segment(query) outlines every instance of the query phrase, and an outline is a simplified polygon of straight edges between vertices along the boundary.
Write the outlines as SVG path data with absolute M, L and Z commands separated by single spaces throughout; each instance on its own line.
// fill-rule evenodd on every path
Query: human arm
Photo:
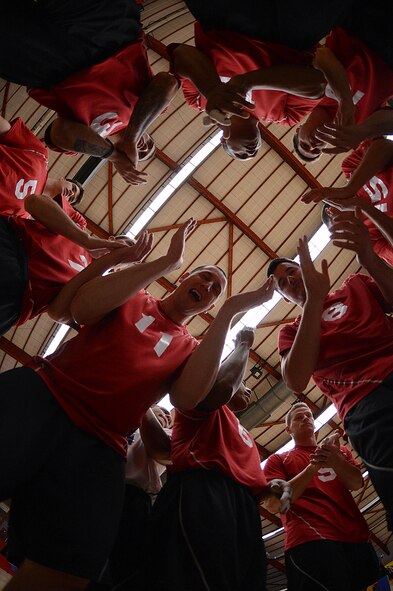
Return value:
M 0 135 L 7 133 L 11 128 L 11 126 L 10 124 L 4 117 L 0 116 Z
M 156 461 L 163 464 L 169 464 L 171 460 L 171 442 L 170 437 L 161 424 L 152 410 L 148 409 L 142 421 L 140 428 L 140 433 L 145 449 L 147 455 Z
M 371 142 L 361 162 L 350 178 L 346 186 L 339 188 L 333 188 L 326 187 L 319 189 L 313 189 L 309 191 L 302 196 L 301 201 L 305 203 L 316 203 L 323 200 L 335 199 L 335 200 L 351 198 L 375 175 L 389 166 L 393 164 L 393 142 L 384 138 L 379 138 Z
M 213 387 L 206 397 L 197 406 L 198 410 L 211 411 L 216 409 L 228 403 L 239 388 L 246 368 L 249 355 L 249 351 L 253 344 L 255 333 L 252 328 L 243 328 L 236 336 L 235 343 L 235 348 L 221 364 L 218 371 L 216 380 Z
M 139 98 L 133 110 L 130 120 L 126 129 L 119 133 L 115 143 L 117 151 L 124 153 L 136 169 L 138 165 L 139 158 L 137 145 L 143 134 L 154 121 L 170 103 L 176 95 L 178 88 L 178 82 L 176 78 L 168 72 L 160 72 L 154 76 L 147 87 Z
M 318 468 L 325 467 L 332 468 L 343 485 L 349 490 L 357 490 L 363 487 L 364 483 L 360 468 L 347 460 L 340 448 L 339 441 L 339 434 L 335 434 L 334 438 L 328 441 L 322 442 L 311 456 L 311 463 L 318 466 Z
M 99 277 L 111 268 L 121 263 L 136 263 L 142 260 L 150 252 L 152 244 L 153 236 L 144 231 L 138 237 L 134 245 L 120 248 L 112 251 L 94 261 L 79 273 L 78 273 L 66 284 L 55 298 L 51 302 L 47 311 L 49 316 L 54 320 L 60 323 L 71 324 L 76 321 L 71 312 L 71 305 L 77 292 L 82 286 Z
M 155 260 L 131 267 L 103 277 L 98 277 L 84 284 L 77 292 L 71 304 L 72 316 L 78 324 L 92 324 L 100 320 L 107 314 L 123 304 L 140 290 L 163 275 L 179 268 L 182 264 L 186 238 L 195 227 L 196 222 L 191 218 L 177 230 L 172 239 L 167 253 Z
M 261 500 L 268 510 L 273 513 L 278 512 L 285 514 L 289 509 L 293 501 L 293 487 L 290 482 L 288 482 L 282 479 L 273 479 L 268 483 L 268 487 Z
M 189 79 L 203 96 L 207 98 L 206 112 L 214 117 L 212 111 L 216 110 L 229 116 L 236 115 L 244 118 L 248 118 L 249 114 L 243 110 L 243 106 L 253 110 L 254 105 L 250 103 L 238 92 L 236 88 L 231 87 L 221 81 L 214 64 L 207 55 L 195 47 L 183 44 L 179 44 L 173 51 L 172 56 L 173 65 L 175 72 L 184 78 Z
M 55 119 L 50 128 L 50 141 L 56 146 L 64 150 L 86 154 L 111 161 L 116 169 L 126 182 L 135 185 L 141 184 L 146 182 L 146 174 L 142 172 L 137 171 L 125 153 L 115 147 L 110 140 L 102 137 L 96 132 L 88 126 L 73 120 L 59 117 Z
M 363 141 L 367 139 L 371 139 L 393 134 L 393 109 L 381 109 L 373 113 L 373 114 L 360 124 L 341 126 L 334 123 L 329 123 L 325 124 L 318 129 L 315 134 L 317 138 L 333 147 L 324 148 L 322 152 L 333 154 L 341 153 L 355 148 Z
M 306 294 L 301 321 L 292 345 L 291 349 L 283 355 L 281 366 L 283 378 L 289 388 L 296 392 L 302 392 L 307 385 L 316 366 L 319 356 L 321 319 L 325 298 L 329 291 L 330 285 L 327 262 L 324 258 L 321 263 L 322 269 L 320 273 L 316 270 L 310 256 L 306 235 L 298 243 L 298 250 L 304 286 Z
M 309 463 L 300 473 L 288 481 L 292 491 L 291 499 L 291 503 L 294 503 L 304 492 L 313 479 L 319 468 L 316 464 L 314 465 Z M 267 461 L 264 471 L 267 479 L 271 482 L 278 478 L 286 480 L 287 476 L 283 465 L 283 461 L 280 455 L 273 454 Z M 280 504 L 278 499 L 274 497 L 270 497 L 264 501 L 264 504 L 270 512 L 275 513 L 280 511 Z
M 383 296 L 386 306 L 390 309 L 393 304 L 393 268 L 389 265 L 376 254 L 373 249 L 368 230 L 363 221 L 360 209 L 356 208 L 355 215 L 351 217 L 339 214 L 334 217 L 331 229 L 331 238 L 334 245 L 355 252 L 359 263 L 365 268 L 377 284 Z
M 181 410 L 191 410 L 204 400 L 215 384 L 219 371 L 222 351 L 225 343 L 226 336 L 234 316 L 241 312 L 244 312 L 271 299 L 274 291 L 274 281 L 270 277 L 260 288 L 254 291 L 237 294 L 227 299 L 222 306 L 203 339 L 201 343 L 189 358 L 179 377 L 172 385 L 170 389 L 170 396 L 172 404 Z
M 93 249 L 108 249 L 110 250 L 124 247 L 124 243 L 118 242 L 113 239 L 112 240 L 102 239 L 91 236 L 77 225 L 67 214 L 55 200 L 44 195 L 36 195 L 34 194 L 26 197 L 24 202 L 25 210 L 38 222 L 44 225 L 50 232 L 64 236 L 71 241 L 88 250 Z
M 339 125 L 348 125 L 354 123 L 355 107 L 353 103 L 351 90 L 347 74 L 345 68 L 330 49 L 326 47 L 319 47 L 316 51 L 314 56 L 313 65 L 316 69 L 320 70 L 334 94 L 338 103 L 338 109 L 335 118 L 335 123 Z

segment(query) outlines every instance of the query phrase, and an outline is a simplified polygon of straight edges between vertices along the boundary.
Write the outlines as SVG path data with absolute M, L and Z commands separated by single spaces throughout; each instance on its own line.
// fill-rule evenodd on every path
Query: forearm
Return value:
M 288 387 L 295 392 L 302 392 L 307 385 L 316 366 L 319 355 L 321 318 L 323 307 L 323 302 L 317 301 L 307 301 L 304 307 L 300 325 L 294 340 L 292 347 L 283 360 L 282 367 L 283 377 Z
M 337 98 L 340 102 L 347 101 L 352 103 L 352 95 L 346 70 L 330 49 L 325 47 L 323 48 L 319 48 L 316 52 L 313 64 L 316 69 L 320 70 Z
M 385 135 L 389 135 L 393 134 L 393 109 L 382 109 L 375 112 L 363 122 L 358 126 L 361 131 L 363 136 L 363 140 L 369 138 L 375 138 L 380 137 Z
M 292 479 L 288 481 L 292 488 L 292 494 L 291 503 L 294 503 L 304 492 L 314 477 L 318 470 L 318 467 L 309 464 L 306 468 Z M 262 501 L 268 510 L 272 513 L 277 513 L 280 509 L 280 499 L 274 496 L 272 496 Z
M 72 278 L 62 289 L 56 297 L 50 304 L 47 311 L 49 316 L 57 322 L 68 324 L 75 321 L 71 311 L 71 304 L 78 290 L 85 284 L 102 275 L 106 271 L 115 265 L 119 262 L 119 250 L 114 250 L 94 261 L 79 273 Z
M 311 99 L 317 99 L 323 97 L 326 84 L 325 79 L 321 72 L 314 68 L 309 66 L 287 65 L 276 65 L 269 67 L 252 71 L 237 77 L 246 79 L 248 87 L 258 90 L 281 90 L 291 94 Z
M 347 187 L 350 187 L 351 191 L 355 194 L 375 175 L 386 168 L 393 163 L 393 141 L 382 138 L 380 138 L 373 141 L 370 145 L 358 168 L 354 172 L 349 181 Z
M 167 434 L 152 410 L 149 408 L 143 419 L 140 429 L 141 436 L 147 455 L 153 459 L 160 462 L 169 462 L 171 455 L 171 444 L 169 435 Z
M 58 118 L 52 123 L 50 138 L 54 145 L 64 150 L 87 154 L 100 158 L 106 158 L 112 149 L 110 143 L 89 127 L 75 121 L 62 118 Z
M 142 135 L 157 117 L 174 98 L 178 89 L 178 83 L 175 77 L 166 72 L 160 72 L 150 82 L 143 94 L 139 98 L 135 106 L 131 117 L 122 139 L 125 141 L 138 141 Z
M 189 410 L 194 408 L 204 400 L 215 384 L 220 366 L 222 351 L 224 346 L 227 333 L 230 327 L 233 315 L 226 307 L 225 302 L 210 327 L 207 333 L 201 343 L 188 360 L 180 376 L 171 387 L 170 398 L 173 405 L 181 410 Z
M 209 411 L 220 407 L 228 403 L 239 388 L 243 378 L 249 355 L 249 347 L 245 341 L 236 346 L 229 356 L 222 362 L 219 368 L 216 380 L 212 389 L 204 400 L 198 406 L 199 409 Z
M 193 83 L 203 96 L 207 97 L 211 90 L 221 83 L 219 76 L 213 63 L 208 56 L 207 56 L 198 49 L 194 47 L 186 45 L 180 45 L 173 51 L 173 61 L 176 72 L 181 76 L 188 79 Z
M 336 473 L 338 477 L 344 486 L 349 490 L 356 490 L 361 489 L 364 483 L 360 469 L 355 466 L 347 461 L 342 455 L 336 457 L 336 459 L 332 467 Z
M 372 254 L 368 257 L 366 261 L 360 259 L 360 262 L 377 284 L 382 293 L 386 303 L 389 306 L 393 306 L 393 268 L 372 251 Z
M 87 245 L 88 236 L 85 231 L 78 226 L 53 199 L 44 195 L 31 195 L 26 198 L 24 203 L 26 211 L 37 221 L 44 225 L 49 231 L 55 234 L 61 235 L 67 238 L 71 241 L 81 246 Z
M 381 211 L 370 203 L 359 199 L 361 202 L 360 207 L 361 209 L 380 231 L 386 239 L 392 246 L 393 250 L 393 219 L 386 214 Z
M 104 276 L 98 277 L 84 284 L 77 292 L 71 304 L 71 312 L 74 319 L 78 324 L 88 324 L 95 323 L 107 314 L 122 305 L 143 288 L 166 273 L 172 271 L 172 265 L 168 262 L 167 258 L 164 256 L 153 261 L 136 265 L 124 270 Z

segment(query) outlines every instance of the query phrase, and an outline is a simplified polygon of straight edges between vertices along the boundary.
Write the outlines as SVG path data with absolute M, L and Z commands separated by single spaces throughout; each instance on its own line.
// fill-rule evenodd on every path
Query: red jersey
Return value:
M 126 303 L 114 310 L 97 323 L 82 327 L 78 335 L 64 344 L 52 355 L 44 359 L 38 358 L 41 367 L 39 374 L 72 421 L 79 427 L 99 438 L 122 455 L 126 455 L 127 443 L 126 435 L 135 430 L 140 424 L 148 408 L 164 396 L 180 373 L 182 365 L 195 349 L 198 343 L 189 333 L 185 326 L 177 324 L 167 317 L 161 309 L 160 301 L 144 291 L 140 291 Z
M 28 285 L 23 298 L 21 313 L 16 324 L 20 325 L 32 318 L 46 311 L 49 304 L 58 294 L 64 285 L 88 265 L 92 262 L 92 257 L 87 250 L 62 236 L 51 232 L 42 224 L 32 219 L 26 219 L 19 216 L 13 216 L 9 218 L 9 222 L 20 239 L 28 258 Z M 81 219 L 86 220 L 67 203 L 66 211 L 76 224 Z
M 204 31 L 197 21 L 195 27 L 195 44 L 198 49 L 210 58 L 223 82 L 237 75 L 278 64 L 288 63 L 302 65 L 312 65 L 313 53 L 289 48 L 283 45 L 260 41 L 231 31 Z M 255 109 L 249 113 L 259 120 L 291 126 L 297 123 L 319 103 L 320 99 L 316 100 L 306 99 L 280 91 L 266 90 L 252 90 L 248 97 L 255 105 Z M 201 110 L 205 110 L 207 100 L 188 79 L 180 79 L 185 99 L 191 107 Z M 176 47 L 168 47 L 169 52 Z M 172 66 L 172 72 L 176 72 Z
M 374 280 L 363 274 L 350 275 L 339 289 L 326 295 L 321 321 L 319 357 L 312 376 L 315 383 L 326 396 L 334 403 L 343 422 L 348 411 L 381 383 L 393 370 L 393 319 L 385 314 L 392 309 L 387 310 L 382 294 Z M 279 353 L 283 357 L 291 348 L 298 329 L 301 317 L 299 316 L 295 321 L 282 327 L 279 336 Z
M 41 104 L 57 112 L 59 116 L 77 121 L 90 127 L 101 136 L 105 137 L 118 132 L 127 126 L 136 103 L 148 85 L 153 76 L 147 57 L 147 53 L 143 34 L 138 41 L 122 49 L 109 58 L 102 62 L 73 74 L 59 84 L 48 89 L 29 89 L 29 95 Z
M 326 40 L 326 46 L 331 50 L 344 66 L 352 92 L 353 102 L 356 106 L 355 117 L 355 122 L 360 123 L 386 103 L 387 99 L 393 96 L 393 71 L 381 58 L 370 50 L 359 40 L 337 26 L 329 35 Z M 332 121 L 337 111 L 337 101 L 333 98 L 329 98 L 329 87 L 326 91 L 327 96 L 322 99 L 319 106 L 324 107 L 329 113 Z M 330 96 L 334 96 L 330 91 Z
M 211 412 L 192 410 L 187 412 L 176 410 L 174 426 L 172 431 L 171 450 L 172 465 L 167 468 L 172 472 L 179 472 L 191 469 L 198 469 L 203 468 L 209 470 L 215 469 L 225 474 L 234 480 L 250 488 L 254 495 L 260 495 L 267 486 L 267 481 L 261 468 L 259 455 L 254 440 L 227 406 L 223 406 Z
M 318 471 L 304 492 L 291 506 L 288 512 L 281 516 L 285 531 L 285 550 L 306 542 L 318 540 L 328 540 L 355 543 L 364 543 L 369 541 L 369 532 L 367 524 L 359 510 L 350 492 L 342 483 L 332 468 L 323 467 Z M 265 465 L 264 471 L 268 480 L 279 478 L 289 481 L 306 468 L 310 461 L 310 455 L 316 447 L 296 446 L 293 450 L 280 454 L 274 454 L 269 457 Z M 341 451 L 347 461 L 358 468 L 359 466 L 348 449 L 341 445 Z
M 357 196 L 370 203 L 390 217 L 393 217 L 393 166 L 392 164 L 367 181 L 357 193 Z M 391 244 L 366 215 L 364 222 L 368 228 L 375 252 L 381 257 L 385 259 L 389 264 L 393 265 L 393 248 Z M 354 171 L 358 168 L 373 140 L 367 140 L 359 145 L 342 163 L 342 168 L 347 180 L 351 177 Z
M 31 132 L 21 119 L 17 118 L 11 122 L 11 129 L 5 133 L 0 135 L 0 215 L 17 215 L 25 217 L 30 217 L 24 208 L 24 198 L 34 193 L 41 194 L 47 181 L 47 174 L 48 154 L 47 150 L 40 140 Z

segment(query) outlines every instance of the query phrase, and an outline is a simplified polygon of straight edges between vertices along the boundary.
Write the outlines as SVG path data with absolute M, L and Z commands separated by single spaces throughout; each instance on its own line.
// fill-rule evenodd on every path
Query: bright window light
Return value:
M 284 531 L 284 528 L 282 527 L 279 528 L 263 536 L 262 537 L 263 540 L 268 540 L 268 539 L 277 535 L 283 531 Z
M 62 324 L 58 325 L 53 334 L 52 339 L 47 347 L 42 351 L 41 356 L 46 357 L 53 353 L 58 347 L 71 328 L 67 325 Z

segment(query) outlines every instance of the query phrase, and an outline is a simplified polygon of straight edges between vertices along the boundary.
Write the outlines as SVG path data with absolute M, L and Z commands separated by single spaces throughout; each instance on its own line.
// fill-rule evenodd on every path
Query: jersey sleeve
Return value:
M 263 469 L 267 481 L 269 481 L 276 478 L 286 480 L 287 478 L 284 467 L 282 458 L 276 454 L 272 454 L 268 459 Z
M 280 330 L 278 342 L 278 347 L 280 356 L 282 357 L 291 349 L 294 340 L 297 333 L 298 327 L 298 319 L 294 322 L 286 325 Z
M 193 83 L 189 79 L 185 78 L 178 74 L 175 68 L 173 58 L 173 53 L 176 48 L 181 44 L 178 43 L 172 43 L 168 45 L 167 50 L 170 60 L 170 72 L 179 80 L 182 90 L 185 99 L 188 105 L 197 110 L 201 111 L 205 109 L 206 105 L 206 99 L 199 91 Z
M 6 146 L 34 151 L 42 155 L 47 159 L 48 157 L 48 152 L 43 144 L 31 131 L 19 117 L 10 122 L 11 128 L 5 133 L 0 135 L 0 143 Z

